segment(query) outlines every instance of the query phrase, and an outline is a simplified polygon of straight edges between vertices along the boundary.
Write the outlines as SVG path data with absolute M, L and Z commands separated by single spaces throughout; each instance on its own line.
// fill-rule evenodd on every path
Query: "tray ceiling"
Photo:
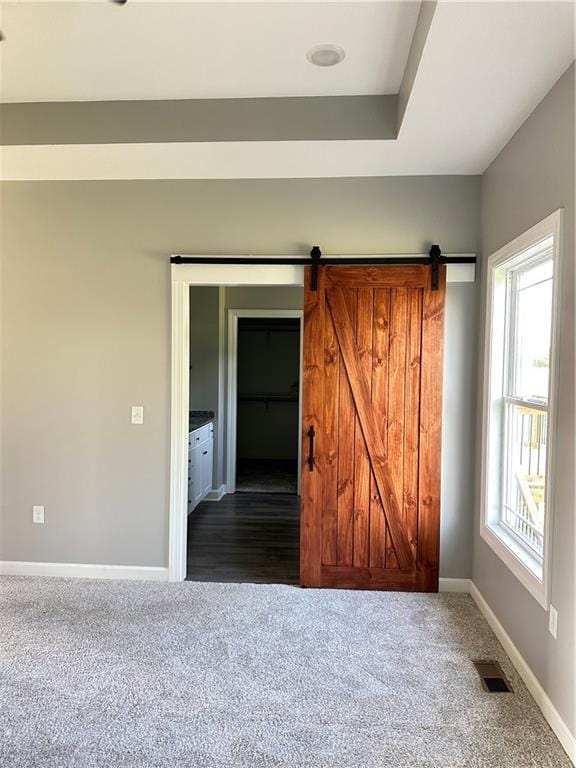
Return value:
M 130 0 L 124 7 L 103 0 L 90 3 L 67 2 L 5 3 L 2 7 L 2 29 L 6 39 L 1 47 L 2 65 L 1 101 L 46 101 L 228 98 L 391 94 L 399 91 L 421 2 L 271 3 L 149 3 Z M 315 45 L 330 43 L 340 46 L 347 52 L 344 61 L 335 67 L 316 67 L 309 63 L 305 53 Z

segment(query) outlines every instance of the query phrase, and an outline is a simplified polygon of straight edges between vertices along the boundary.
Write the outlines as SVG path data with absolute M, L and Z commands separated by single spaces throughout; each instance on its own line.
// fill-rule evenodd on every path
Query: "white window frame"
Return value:
M 483 397 L 482 451 L 482 466 L 480 535 L 545 610 L 549 608 L 555 477 L 555 455 L 560 302 L 562 244 L 561 240 L 563 212 L 561 208 L 491 255 L 487 262 L 485 303 L 486 313 Z M 506 333 L 498 333 L 498 329 L 505 327 L 506 284 L 495 280 L 496 271 L 508 262 L 513 266 L 516 258 L 520 263 L 528 258 L 531 250 L 536 254 L 540 245 L 552 236 L 553 289 L 548 411 L 544 537 L 543 558 L 530 554 L 529 547 L 500 524 L 501 489 L 503 462 L 500 453 L 503 446 L 503 374 L 505 364 L 504 355 L 507 344 Z

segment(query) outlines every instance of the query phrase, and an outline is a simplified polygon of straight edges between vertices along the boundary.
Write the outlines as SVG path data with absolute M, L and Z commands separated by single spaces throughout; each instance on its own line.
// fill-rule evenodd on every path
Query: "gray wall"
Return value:
M 299 287 L 278 286 L 273 288 L 267 287 L 227 287 L 225 293 L 225 310 L 232 309 L 303 309 L 303 289 Z
M 219 291 L 217 287 L 196 286 L 190 288 L 190 359 L 189 410 L 208 410 L 214 412 L 213 487 L 217 488 L 220 484 L 218 461 L 219 453 L 219 437 L 217 425 L 223 413 L 222 406 L 218 401 L 219 363 Z
M 217 287 L 196 286 L 190 288 L 190 410 L 212 410 L 216 412 L 218 408 L 218 361 L 219 325 L 219 291 Z
M 7 145 L 39 145 L 70 144 L 253 141 L 396 139 L 397 95 L 292 97 L 154 100 L 140 100 L 9 103 L 0 104 L 0 143 Z M 412 85 L 411 80 L 403 91 L 405 103 Z M 418 56 L 413 71 L 417 70 Z
M 574 586 L 574 469 L 575 465 L 574 446 L 575 412 L 574 407 L 574 71 L 573 65 L 545 98 L 485 173 L 482 183 L 482 224 L 483 252 L 486 257 L 558 208 L 565 208 L 562 291 L 556 482 L 552 563 L 552 603 L 559 611 L 558 640 L 548 634 L 548 615 L 479 536 L 479 520 L 475 524 L 474 581 L 524 657 L 567 724 L 576 733 L 574 703 L 576 685 L 574 665 L 574 629 L 576 596 Z
M 460 283 L 448 283 L 446 293 L 442 441 L 441 533 L 440 540 L 440 576 L 453 578 L 470 577 L 472 572 L 472 522 L 474 506 L 471 490 L 474 486 L 475 472 L 475 434 L 477 355 L 477 298 L 478 284 Z
M 0 555 L 1 559 L 160 566 L 167 564 L 170 362 L 170 272 L 167 259 L 170 253 L 308 253 L 311 244 L 319 243 L 325 252 L 422 252 L 438 241 L 446 252 L 478 252 L 480 236 L 480 181 L 478 177 L 388 177 L 367 179 L 243 181 L 57 182 L 4 183 L 2 187 L 2 358 L 3 487 Z M 473 466 L 472 434 L 457 421 L 461 416 L 448 401 L 444 433 L 455 441 L 444 453 L 452 456 L 443 480 L 442 576 L 469 576 Z M 460 401 L 464 416 L 472 412 L 474 394 L 468 357 L 458 358 L 459 350 L 472 350 L 477 342 L 474 315 L 475 284 L 452 286 L 448 300 L 448 322 L 455 335 L 447 340 L 446 369 L 447 392 Z M 145 405 L 145 425 L 130 426 L 130 404 Z M 31 523 L 32 504 L 46 505 L 46 525 Z

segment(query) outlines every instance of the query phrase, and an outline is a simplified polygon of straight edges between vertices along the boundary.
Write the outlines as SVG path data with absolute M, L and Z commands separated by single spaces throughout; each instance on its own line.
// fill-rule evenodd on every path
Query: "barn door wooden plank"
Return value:
M 324 372 L 323 435 L 324 455 L 322 467 L 323 504 L 322 519 L 322 563 L 326 565 L 337 565 L 338 517 L 338 465 L 339 443 L 338 418 L 339 412 L 339 384 L 340 356 L 333 324 L 328 317 L 325 323 L 324 336 Z
M 438 291 L 425 290 L 423 295 L 421 356 L 420 435 L 419 467 L 418 552 L 422 578 L 420 589 L 437 592 L 439 576 L 440 496 L 440 483 L 443 362 L 444 325 L 444 313 L 446 282 L 446 266 L 440 266 Z
M 387 429 L 387 457 L 391 480 L 400 506 L 401 514 L 403 520 L 404 449 L 405 420 L 405 378 L 408 292 L 407 288 L 393 288 L 391 292 L 390 307 L 389 346 L 388 378 Z M 398 567 L 396 554 L 389 528 L 386 533 L 386 568 Z
M 408 293 L 406 353 L 405 363 L 404 428 L 404 478 L 403 501 L 403 518 L 406 524 L 409 539 L 415 557 L 417 552 L 418 528 L 419 446 L 420 428 L 420 392 L 422 309 L 422 291 L 410 289 Z
M 372 400 L 373 411 L 379 416 L 375 421 L 375 428 L 380 430 L 384 447 L 387 451 L 387 440 L 386 417 L 388 398 L 388 360 L 390 309 L 390 289 L 384 288 L 374 289 L 373 326 Z M 371 568 L 385 568 L 385 551 L 387 528 L 383 510 L 374 477 L 371 472 L 370 483 L 370 523 L 369 564 Z
M 305 291 L 303 339 L 304 358 L 303 363 L 302 445 L 300 547 L 301 554 L 300 571 L 300 583 L 305 586 L 321 586 L 322 526 L 322 480 L 321 467 L 316 464 L 311 472 L 307 462 L 309 452 L 309 441 L 308 432 L 311 427 L 315 430 L 314 445 L 316 458 L 321 456 L 323 448 L 322 439 L 323 386 L 324 370 L 324 331 L 326 311 L 325 304 L 325 292 L 322 287 L 323 276 L 320 270 L 318 291 Z M 310 285 L 311 267 L 306 267 L 305 272 L 306 285 Z
M 364 567 L 369 565 L 369 525 L 370 503 L 370 486 L 371 470 L 365 442 L 360 423 L 356 414 L 354 455 L 355 455 L 354 504 L 354 551 L 353 562 L 354 566 Z M 371 373 L 372 367 L 372 332 L 374 291 L 369 288 L 359 288 L 357 298 L 357 305 L 356 336 L 359 359 L 370 389 L 372 381 Z
M 355 407 L 366 443 L 369 458 L 399 565 L 402 570 L 415 569 L 415 561 L 401 517 L 401 510 L 395 494 L 381 436 L 373 423 L 369 389 L 367 379 L 358 356 L 358 351 L 354 338 L 352 324 L 343 290 L 338 287 L 326 292 L 328 303 L 353 397 Z
M 336 287 L 348 288 L 387 287 L 400 287 L 423 288 L 427 285 L 430 269 L 427 265 L 402 265 L 386 266 L 346 265 L 338 266 L 328 265 L 323 268 L 325 275 L 325 286 L 327 290 Z

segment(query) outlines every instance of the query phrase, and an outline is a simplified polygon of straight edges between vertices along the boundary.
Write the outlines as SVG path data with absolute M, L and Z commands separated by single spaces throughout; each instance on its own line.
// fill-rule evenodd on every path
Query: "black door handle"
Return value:
M 309 439 L 309 453 L 307 461 L 309 467 L 309 471 L 312 472 L 314 468 L 314 446 L 315 430 L 311 425 L 308 431 L 307 435 Z

